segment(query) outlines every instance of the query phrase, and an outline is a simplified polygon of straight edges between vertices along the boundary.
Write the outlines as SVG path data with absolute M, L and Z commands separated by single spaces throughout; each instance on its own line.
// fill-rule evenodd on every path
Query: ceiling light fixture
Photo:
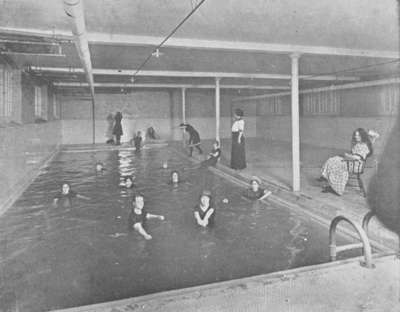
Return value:
M 152 51 L 152 56 L 156 56 L 154 57 L 158 58 L 164 54 L 165 53 L 160 52 L 159 49 L 156 49 L 153 53 Z

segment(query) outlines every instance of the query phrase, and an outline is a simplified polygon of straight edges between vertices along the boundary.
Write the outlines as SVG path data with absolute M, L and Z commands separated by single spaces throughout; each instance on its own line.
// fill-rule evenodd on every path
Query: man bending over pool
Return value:
M 164 220 L 164 216 L 160 215 L 151 214 L 147 212 L 147 211 L 144 207 L 144 198 L 142 194 L 136 194 L 134 197 L 133 208 L 129 216 L 129 229 L 133 229 L 140 233 L 146 240 L 151 240 L 152 236 L 146 232 L 146 223 L 147 219 L 151 219 L 156 218 L 160 220 Z

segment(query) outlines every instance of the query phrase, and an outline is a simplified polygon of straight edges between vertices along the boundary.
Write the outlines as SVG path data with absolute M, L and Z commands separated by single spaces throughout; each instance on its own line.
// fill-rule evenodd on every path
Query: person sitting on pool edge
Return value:
M 152 126 L 148 128 L 146 132 L 146 138 L 151 140 L 155 140 L 158 139 L 158 135 L 156 134 L 155 130 Z
M 244 195 L 246 197 L 253 200 L 261 200 L 267 198 L 270 194 L 271 196 L 272 192 L 268 190 L 264 190 L 264 189 L 260 187 L 261 183 L 261 181 L 258 177 L 254 176 L 253 176 L 250 181 L 250 188 L 247 189 Z
M 152 219 L 156 218 L 160 220 L 165 220 L 164 216 L 160 215 L 152 214 L 148 213 L 144 206 L 144 196 L 138 192 L 134 197 L 134 201 L 132 202 L 133 206 L 130 213 L 128 223 L 129 221 L 129 229 L 133 229 L 132 228 L 142 235 L 146 240 L 151 240 L 152 236 L 146 231 L 146 222 L 148 219 Z
M 200 165 L 201 168 L 205 168 L 209 166 L 215 166 L 217 163 L 221 155 L 221 152 L 220 143 L 217 139 L 213 144 L 213 148 L 209 154 L 206 160 L 202 161 Z
M 71 207 L 72 205 L 72 198 L 80 198 L 88 200 L 90 200 L 90 198 L 79 194 L 70 189 L 72 188 L 71 187 L 69 183 L 64 182 L 62 185 L 62 190 L 56 194 L 53 200 L 53 205 L 56 206 L 61 204 L 64 207 Z
M 211 207 L 211 202 L 212 198 L 211 196 L 211 192 L 204 190 L 201 195 L 199 200 L 200 202 L 199 204 L 195 206 L 194 211 L 194 216 L 197 224 L 203 227 L 211 227 L 214 225 L 215 213 L 215 209 Z

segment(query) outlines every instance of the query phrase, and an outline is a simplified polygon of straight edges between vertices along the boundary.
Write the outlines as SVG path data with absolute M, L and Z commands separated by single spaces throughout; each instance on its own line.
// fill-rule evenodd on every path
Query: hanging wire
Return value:
M 168 36 L 163 39 L 161 43 L 155 47 L 144 61 L 138 68 L 132 76 L 132 78 L 135 78 L 136 76 L 145 65 L 150 59 L 156 51 L 160 49 L 163 44 L 171 37 L 172 37 L 179 28 L 191 17 L 194 13 L 206 0 L 201 0 L 192 10 L 176 27 L 172 30 Z

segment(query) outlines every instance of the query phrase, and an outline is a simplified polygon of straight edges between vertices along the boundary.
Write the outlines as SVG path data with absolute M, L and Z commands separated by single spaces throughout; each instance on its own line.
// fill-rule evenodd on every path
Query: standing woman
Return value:
M 114 121 L 113 135 L 115 135 L 116 139 L 116 145 L 120 145 L 120 139 L 123 133 L 122 128 L 121 122 L 122 120 L 122 114 L 121 112 L 117 112 L 114 118 L 115 122 Z
M 245 146 L 244 129 L 243 111 L 240 109 L 236 109 L 234 115 L 235 120 L 232 126 L 232 138 L 231 161 L 231 168 L 236 170 L 240 170 L 246 168 Z

